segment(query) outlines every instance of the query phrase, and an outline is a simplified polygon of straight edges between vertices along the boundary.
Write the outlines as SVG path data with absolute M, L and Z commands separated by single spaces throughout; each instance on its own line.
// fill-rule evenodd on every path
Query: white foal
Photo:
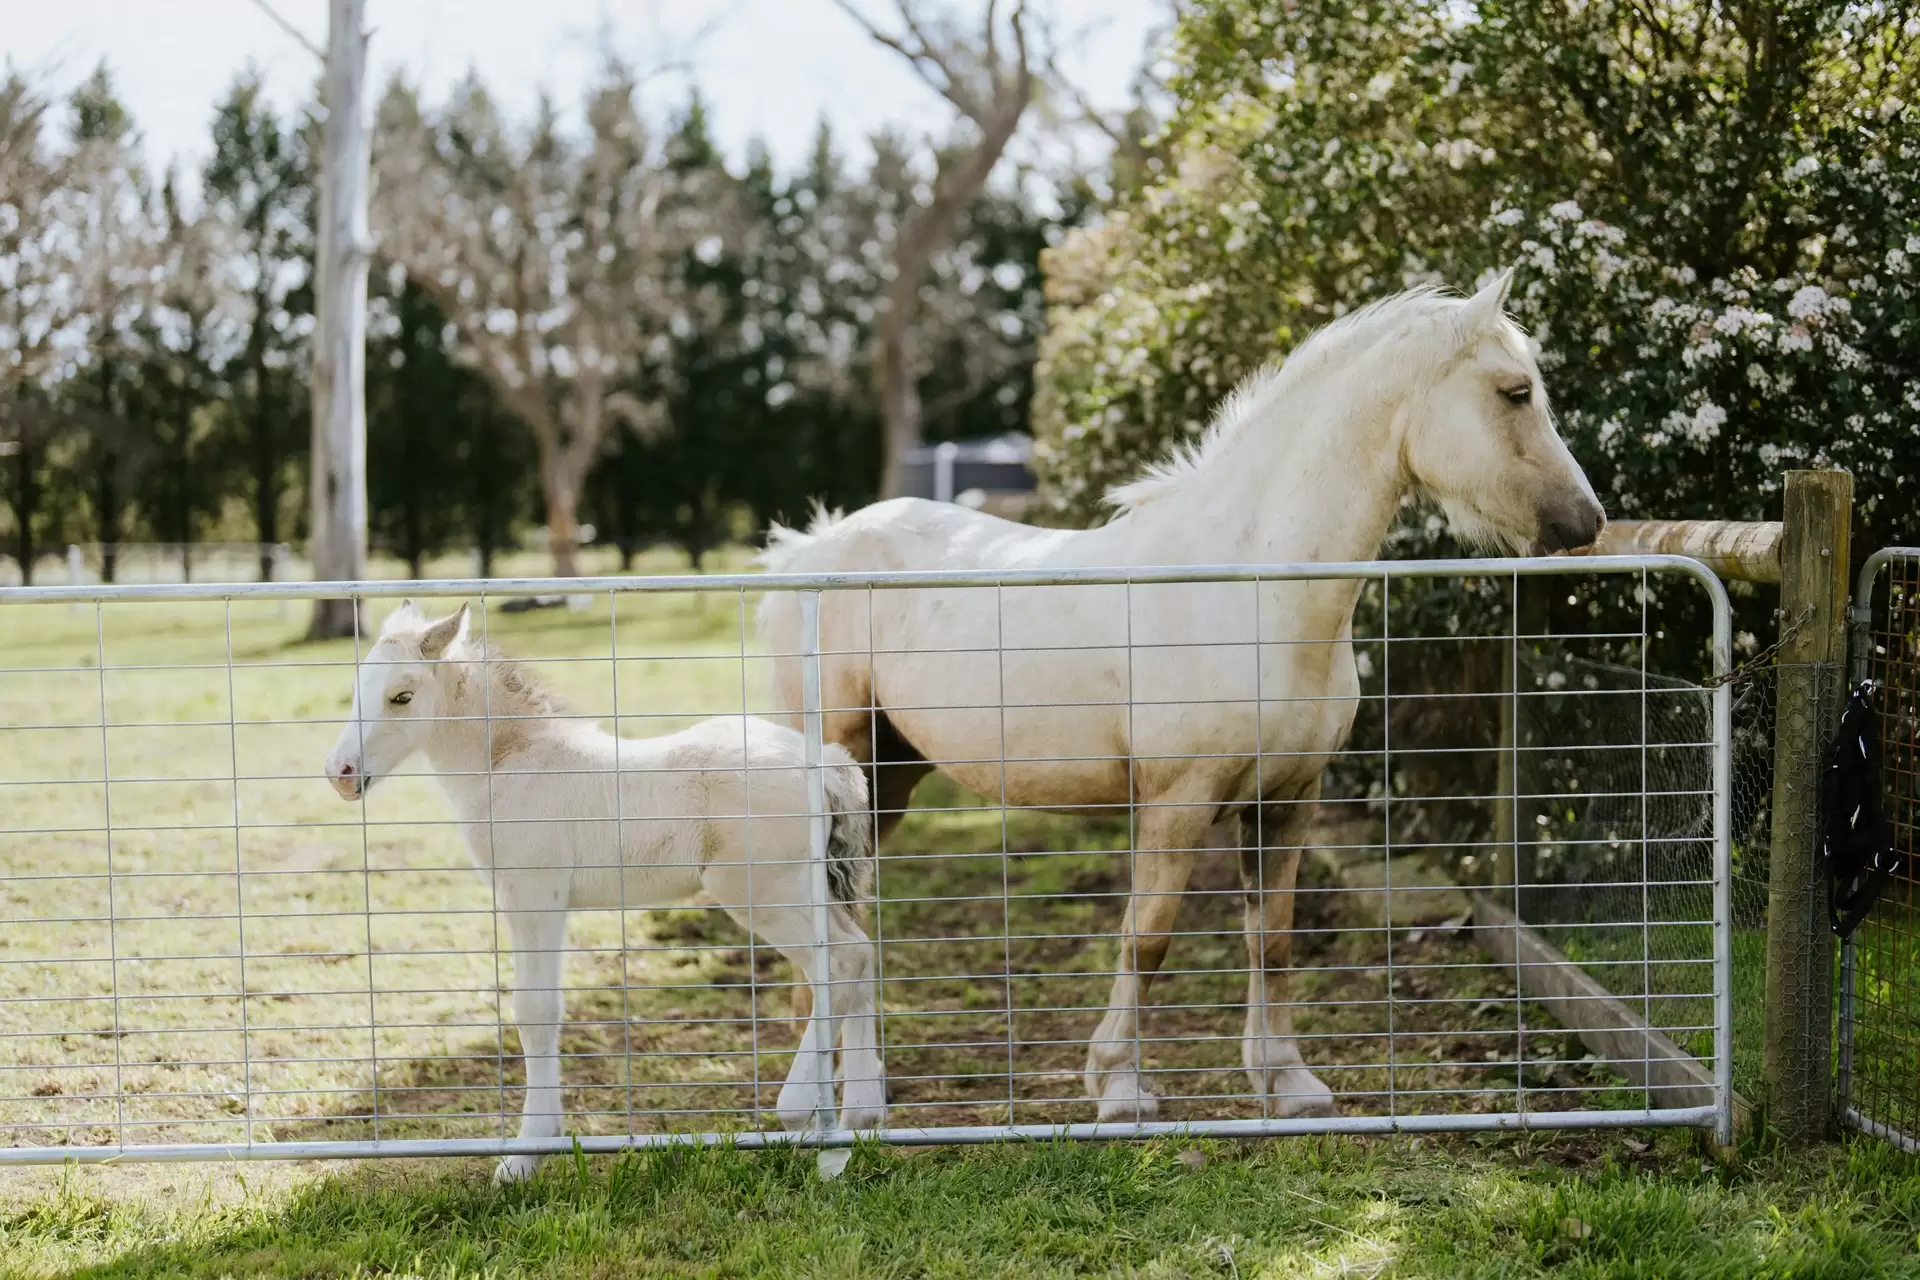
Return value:
M 520 1138 L 555 1138 L 562 1132 L 559 1053 L 567 911 L 682 903 L 703 889 L 739 923 L 783 952 L 809 982 L 815 980 L 807 779 L 800 734 L 756 718 L 716 718 L 668 736 L 627 740 L 567 716 L 513 664 L 487 652 L 468 635 L 468 610 L 429 621 L 409 601 L 389 616 L 358 672 L 352 714 L 326 764 L 327 777 L 344 800 L 355 801 L 419 750 L 425 752 L 454 810 L 478 872 L 490 882 L 513 951 L 513 1005 L 526 1063 L 527 1086 Z M 872 822 L 863 774 L 844 750 L 829 744 L 823 758 L 829 819 L 828 857 L 831 1014 L 844 1032 L 841 1126 L 858 1130 L 885 1126 L 885 1094 L 876 1034 L 873 948 L 853 909 L 870 892 L 874 865 Z M 835 1030 L 810 1017 L 776 1109 L 787 1129 L 803 1128 L 820 1098 Z M 530 1174 L 539 1157 L 515 1154 L 501 1161 L 496 1178 Z

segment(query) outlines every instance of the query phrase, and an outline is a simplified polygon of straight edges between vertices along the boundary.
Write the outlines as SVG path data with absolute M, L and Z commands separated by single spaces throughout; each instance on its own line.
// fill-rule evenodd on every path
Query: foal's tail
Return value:
M 875 851 L 874 826 L 865 775 L 849 753 L 836 743 L 824 744 L 825 784 L 830 821 L 827 852 L 827 868 L 830 897 L 863 914 L 863 904 L 870 899 L 875 876 Z

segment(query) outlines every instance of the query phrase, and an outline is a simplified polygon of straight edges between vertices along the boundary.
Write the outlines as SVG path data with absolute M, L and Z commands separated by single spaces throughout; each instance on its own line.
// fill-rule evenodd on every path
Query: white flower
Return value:
M 1710 339 L 1700 343 L 1690 345 L 1682 351 L 1682 362 L 1689 368 L 1693 368 L 1700 362 L 1714 359 L 1722 354 L 1723 348 L 1720 342 Z
M 1518 224 L 1523 221 L 1525 216 L 1522 210 L 1515 208 L 1505 208 L 1493 215 L 1492 221 L 1499 226 L 1510 227 Z
M 1728 416 L 1724 409 L 1710 401 L 1705 401 L 1696 410 L 1689 421 L 1684 432 L 1690 439 L 1703 444 L 1717 437 Z
M 1786 173 L 1786 177 L 1791 180 L 1803 178 L 1819 170 L 1821 166 L 1817 158 L 1810 155 L 1802 158 L 1789 167 Z
M 1899 248 L 1893 248 L 1886 253 L 1885 264 L 1889 272 L 1896 274 L 1903 274 L 1906 270 L 1908 259 L 1907 253 Z
M 1568 222 L 1578 222 L 1582 216 L 1581 207 L 1574 201 L 1566 200 L 1550 206 L 1548 213 L 1557 220 Z
M 1832 299 L 1821 286 L 1809 284 L 1800 288 L 1789 302 L 1787 309 L 1789 314 L 1797 319 L 1804 320 L 1824 315 L 1830 308 Z
M 1552 273 L 1556 266 L 1557 260 L 1553 250 L 1545 246 L 1536 246 L 1531 255 L 1530 259 L 1533 265 L 1545 272 Z

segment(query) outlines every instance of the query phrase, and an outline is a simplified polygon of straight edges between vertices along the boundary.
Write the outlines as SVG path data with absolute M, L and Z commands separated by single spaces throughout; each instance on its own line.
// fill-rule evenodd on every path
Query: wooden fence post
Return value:
M 1843 471 L 1794 471 L 1786 473 L 1783 511 L 1781 625 L 1785 630 L 1806 614 L 1777 656 L 1771 851 L 1768 906 L 1764 1072 L 1769 1123 L 1791 1141 L 1825 1137 L 1831 1126 L 1831 1043 L 1833 942 L 1829 927 L 1827 886 L 1817 875 L 1819 752 L 1836 726 L 1843 699 L 1849 592 L 1851 476 Z

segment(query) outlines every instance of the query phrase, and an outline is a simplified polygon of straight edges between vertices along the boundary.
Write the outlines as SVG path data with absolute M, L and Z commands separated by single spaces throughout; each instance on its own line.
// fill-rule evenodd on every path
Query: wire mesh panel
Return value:
M 1920 549 L 1894 548 L 1874 554 L 1862 571 L 1856 601 L 1854 654 L 1854 676 L 1877 682 L 1884 787 L 1896 848 L 1906 855 L 1904 869 L 1891 880 L 1842 952 L 1839 1085 L 1843 1119 L 1913 1150 L 1920 1150 L 1920 926 L 1917 922 L 1916 870 L 1920 836 Z
M 1702 693 L 1698 678 L 1727 662 L 1719 585 L 1673 559 L 1591 559 L 1033 574 L 579 579 L 564 610 L 522 607 L 551 583 L 358 584 L 364 635 L 334 644 L 293 644 L 279 601 L 312 597 L 312 585 L 47 589 L 0 594 L 0 813 L 0 1161 L 554 1152 L 675 1141 L 845 1145 L 856 1128 L 908 1143 L 1191 1132 L 1237 1134 L 1728 1122 L 1727 696 Z M 1517 965 L 1479 950 L 1459 872 L 1503 849 L 1494 819 L 1524 801 L 1584 812 L 1608 863 L 1608 908 L 1586 945 L 1643 978 L 1649 1021 L 1694 1043 L 1718 1084 L 1704 1102 L 1676 1106 L 1597 1059 L 1532 1001 Z M 1503 672 L 1526 641 L 1509 603 L 1536 574 L 1593 601 L 1590 628 L 1555 640 L 1581 663 L 1641 653 L 1635 676 L 1515 694 Z M 1654 582 L 1704 584 L 1718 624 L 1713 644 L 1662 646 L 1648 601 Z M 1499 724 L 1525 720 L 1528 793 L 1498 787 Z M 1328 607 L 1354 617 L 1351 648 L 1299 625 Z M 1564 710 L 1574 697 L 1643 709 L 1600 719 Z
M 1523 684 L 1538 696 L 1519 700 L 1522 795 L 1536 797 L 1523 828 L 1521 916 L 1681 1048 L 1703 1059 L 1711 1056 L 1711 1011 L 1686 974 L 1699 949 L 1686 933 L 1700 929 L 1711 912 L 1710 888 L 1680 873 L 1689 855 L 1682 845 L 1641 844 L 1641 832 L 1696 829 L 1703 820 L 1686 798 L 1710 784 L 1708 761 L 1671 746 L 1711 735 L 1711 695 L 1694 683 L 1640 670 L 1636 665 L 1574 657 L 1556 637 L 1544 637 L 1523 659 Z M 1732 685 L 1730 830 L 1733 1075 L 1736 1092 L 1749 1099 L 1766 1097 L 1763 1077 L 1771 852 L 1776 830 L 1774 813 L 1777 686 L 1783 668 L 1767 664 L 1747 671 Z M 1537 750 L 1569 717 L 1599 735 L 1630 733 L 1644 714 L 1648 751 L 1619 753 L 1587 762 L 1582 778 L 1569 775 L 1566 762 Z M 1668 926 L 1648 930 L 1642 947 L 1635 944 L 1645 910 L 1638 885 L 1621 873 L 1643 859 L 1668 886 L 1653 910 Z M 1837 672 L 1795 668 L 1795 674 L 1814 679 L 1824 699 L 1838 687 Z M 1649 692 L 1644 710 L 1634 697 L 1564 696 L 1558 690 L 1634 695 L 1644 679 Z M 1599 796 L 1567 803 L 1560 795 L 1581 787 Z M 1637 788 L 1645 778 L 1645 816 Z

